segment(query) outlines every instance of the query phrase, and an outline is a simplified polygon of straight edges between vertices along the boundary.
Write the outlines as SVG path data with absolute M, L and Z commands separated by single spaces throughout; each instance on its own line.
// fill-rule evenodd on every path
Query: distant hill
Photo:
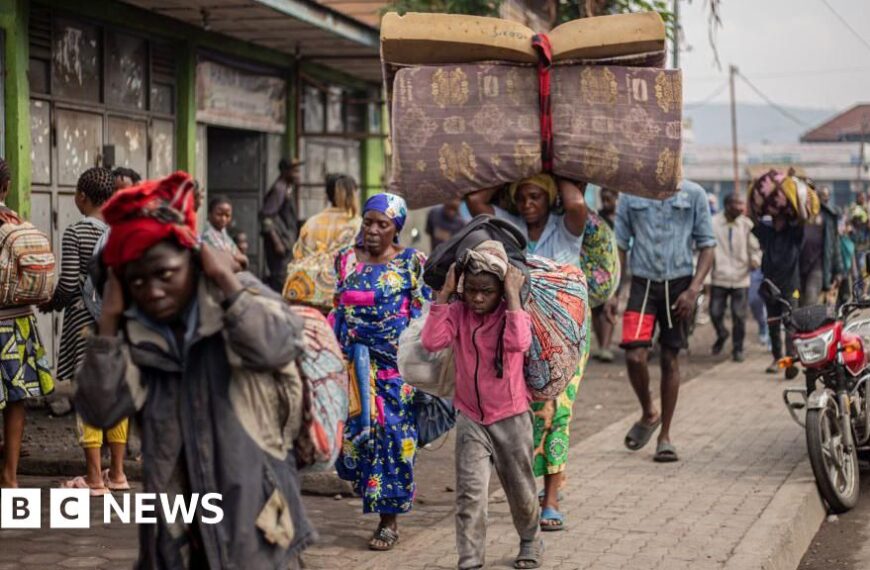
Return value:
M 737 103 L 737 116 L 738 138 L 739 144 L 764 142 L 779 143 L 798 143 L 800 135 L 842 111 L 835 109 L 818 109 L 785 107 L 784 109 L 806 125 L 802 126 L 784 116 L 771 106 L 760 104 L 749 104 Z M 692 108 L 691 102 L 685 102 L 684 117 L 691 119 L 691 130 L 695 143 L 705 145 L 727 145 L 731 143 L 730 109 L 728 104 L 714 103 Z

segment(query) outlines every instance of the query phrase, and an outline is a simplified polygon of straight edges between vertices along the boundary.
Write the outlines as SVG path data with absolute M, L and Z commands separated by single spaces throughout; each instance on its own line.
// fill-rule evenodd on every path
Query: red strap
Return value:
M 551 172 L 553 165 L 553 135 L 551 101 L 550 97 L 551 91 L 551 80 L 550 73 L 552 62 L 552 50 L 549 38 L 546 34 L 535 34 L 532 39 L 532 46 L 537 51 L 539 60 L 538 65 L 540 120 L 542 160 L 542 172 Z

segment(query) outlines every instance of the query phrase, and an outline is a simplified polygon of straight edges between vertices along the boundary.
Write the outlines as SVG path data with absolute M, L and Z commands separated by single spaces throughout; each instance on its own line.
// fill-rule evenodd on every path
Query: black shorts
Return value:
M 677 298 L 688 289 L 692 281 L 692 277 L 688 276 L 667 281 L 653 281 L 638 277 L 632 278 L 629 300 L 623 319 L 621 348 L 626 349 L 651 347 L 656 324 L 659 326 L 659 343 L 664 347 L 678 350 L 688 347 L 688 338 L 689 324 L 688 320 L 678 320 L 673 311 Z

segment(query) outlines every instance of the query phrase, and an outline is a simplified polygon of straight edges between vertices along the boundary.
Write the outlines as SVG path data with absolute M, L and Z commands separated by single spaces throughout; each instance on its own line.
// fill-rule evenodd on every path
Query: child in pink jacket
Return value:
M 530 397 L 523 374 L 524 354 L 531 345 L 531 323 L 529 315 L 521 308 L 520 291 L 524 281 L 523 273 L 509 264 L 503 245 L 495 241 L 487 241 L 467 253 L 450 269 L 445 285 L 432 306 L 421 335 L 422 347 L 431 352 L 453 347 L 456 370 L 456 390 L 454 404 L 459 412 L 456 423 L 456 457 L 457 499 L 456 528 L 460 570 L 483 568 L 485 562 L 486 528 L 489 481 L 493 465 L 507 496 L 515 527 L 520 537 L 520 550 L 514 568 L 539 568 L 544 546 L 539 538 L 538 503 L 532 465 L 533 457 L 532 420 L 529 408 Z M 459 301 L 449 303 L 454 293 L 459 293 Z

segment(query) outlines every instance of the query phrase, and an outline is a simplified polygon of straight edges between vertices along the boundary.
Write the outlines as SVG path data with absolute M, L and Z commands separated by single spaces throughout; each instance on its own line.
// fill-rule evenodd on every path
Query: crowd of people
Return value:
M 541 532 L 561 531 L 568 524 L 559 504 L 565 490 L 572 415 L 587 356 L 608 363 L 616 358 L 610 346 L 622 302 L 621 342 L 630 382 L 639 402 L 640 416 L 623 439 L 626 449 L 638 452 L 659 432 L 652 460 L 671 463 L 680 459 L 671 431 L 680 387 L 679 354 L 686 346 L 706 286 L 716 339 L 711 352 L 722 353 L 730 337 L 732 359 L 743 361 L 749 306 L 776 361 L 792 349 L 779 324 L 766 321 L 782 310 L 778 303 L 758 301 L 759 275 L 769 279 L 798 304 L 844 301 L 866 267 L 863 258 L 870 248 L 870 221 L 862 195 L 843 217 L 829 203 L 829 193 L 822 189 L 819 216 L 804 223 L 747 215 L 745 200 L 735 193 L 724 198 L 724 210 L 715 213 L 705 189 L 687 180 L 666 200 L 652 200 L 601 189 L 597 214 L 586 204 L 584 184 L 540 174 L 500 188 L 484 189 L 431 210 L 426 224 L 433 248 L 451 240 L 472 216 L 487 214 L 510 222 L 526 238 L 526 253 L 579 267 L 586 231 L 594 213 L 612 235 L 623 276 L 610 300 L 587 312 L 598 346 L 586 349 L 573 377 L 556 399 L 533 402 L 524 377 L 524 356 L 532 342 L 531 319 L 520 298 L 526 276 L 512 264 L 502 242 L 489 240 L 470 249 L 450 268 L 444 287 L 433 292 L 423 279 L 426 253 L 400 244 L 408 213 L 402 197 L 382 192 L 361 203 L 356 183 L 349 175 L 329 175 L 324 186 L 328 207 L 300 225 L 295 204 L 301 162 L 282 159 L 279 178 L 265 196 L 261 224 L 266 269 L 263 282 L 251 274 L 247 236 L 233 225 L 233 202 L 222 196 L 209 198 L 203 231 L 196 228 L 205 190 L 183 171 L 159 180 L 143 180 L 130 169 L 90 168 L 79 177 L 74 201 L 83 217 L 64 231 L 55 294 L 35 309 L 64 313 L 57 367 L 52 370 L 40 338 L 33 307 L 0 308 L 0 341 L 6 349 L 0 367 L 0 409 L 4 418 L 4 461 L 0 487 L 16 487 L 26 399 L 50 395 L 57 382 L 76 382 L 75 411 L 87 472 L 61 484 L 99 495 L 130 488 L 123 465 L 131 424 L 140 436 L 145 490 L 176 493 L 221 491 L 226 521 L 218 525 L 157 523 L 141 532 L 140 563 L 145 567 L 288 567 L 316 536 L 302 506 L 293 443 L 300 429 L 304 388 L 294 364 L 303 348 L 303 326 L 288 302 L 294 271 L 313 263 L 332 272 L 328 319 L 350 372 L 349 404 L 336 471 L 354 484 L 364 511 L 380 517 L 368 547 L 388 551 L 400 541 L 399 518 L 414 506 L 418 429 L 415 406 L 418 389 L 403 377 L 398 364 L 399 338 L 413 320 L 427 314 L 420 341 L 431 353 L 452 347 L 455 372 L 456 533 L 460 569 L 484 567 L 489 480 L 494 469 L 504 487 L 520 543 L 515 568 L 539 568 L 544 554 Z M 21 224 L 19 216 L 5 205 L 12 173 L 0 161 L 0 224 Z M 661 372 L 661 409 L 653 403 L 648 361 L 657 342 Z M 105 440 L 110 451 L 110 467 L 103 470 L 100 453 Z M 724 320 L 730 303 L 731 332 Z

